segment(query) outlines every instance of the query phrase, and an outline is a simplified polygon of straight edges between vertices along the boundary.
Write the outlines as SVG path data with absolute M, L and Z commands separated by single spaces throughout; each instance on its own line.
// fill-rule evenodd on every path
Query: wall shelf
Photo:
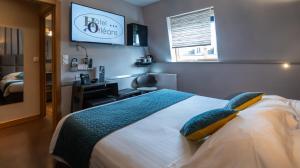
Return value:
M 135 62 L 135 66 L 139 67 L 143 67 L 152 65 L 152 62 L 146 63 L 139 62 Z
M 76 69 L 77 70 L 72 70 L 72 68 L 70 68 L 70 72 L 84 72 L 93 71 L 94 69 L 95 68 L 90 68 L 83 70 L 84 69 L 80 70 Z

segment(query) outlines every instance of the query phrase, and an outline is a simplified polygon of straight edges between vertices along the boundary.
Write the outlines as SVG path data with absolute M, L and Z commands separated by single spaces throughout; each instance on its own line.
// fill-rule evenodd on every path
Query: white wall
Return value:
M 10 105 L 0 106 L 0 123 L 36 115 L 40 113 L 39 94 L 39 64 L 33 62 L 33 57 L 39 57 L 39 21 L 38 12 L 34 6 L 31 6 L 26 2 L 19 1 L 15 0 L 5 1 L 1 0 L 0 3 L 0 25 L 3 26 L 14 27 L 22 29 L 24 34 L 24 71 L 25 75 L 24 94 L 24 102 Z
M 216 63 L 212 64 L 202 63 L 166 63 L 171 60 L 167 30 L 166 17 L 208 7 L 213 5 L 215 9 L 217 32 L 219 57 L 221 61 L 251 61 L 272 62 L 277 61 L 300 62 L 300 21 L 299 17 L 300 1 L 290 0 L 188 0 L 163 0 L 159 2 L 143 8 L 143 11 L 145 24 L 149 26 L 149 43 L 151 52 L 159 63 L 152 68 L 154 72 L 178 73 L 178 86 L 179 90 L 188 91 L 204 95 L 216 97 L 226 97 L 237 92 L 252 90 L 263 91 L 272 94 L 279 94 L 288 97 L 300 99 L 300 81 L 298 73 L 300 69 L 300 65 L 293 65 L 291 69 L 287 71 L 283 70 L 279 64 L 226 64 Z

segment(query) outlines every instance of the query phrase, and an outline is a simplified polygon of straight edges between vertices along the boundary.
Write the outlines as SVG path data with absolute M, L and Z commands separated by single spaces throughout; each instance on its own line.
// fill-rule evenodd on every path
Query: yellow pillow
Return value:
M 241 94 L 240 94 L 231 99 L 228 104 L 227 104 L 225 108 L 233 109 L 239 111 L 243 110 L 252 105 L 261 100 L 264 93 L 258 92 L 246 92 Z
M 214 133 L 228 122 L 234 118 L 235 118 L 238 111 L 232 109 L 228 109 L 224 108 L 225 109 L 216 109 L 205 112 L 194 117 L 187 121 L 180 131 L 182 135 L 186 137 L 189 140 L 194 141 L 201 140 L 201 139 Z

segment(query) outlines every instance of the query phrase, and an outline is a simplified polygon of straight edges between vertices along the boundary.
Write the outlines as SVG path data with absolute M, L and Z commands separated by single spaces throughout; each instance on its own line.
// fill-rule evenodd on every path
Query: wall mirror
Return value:
M 23 102 L 24 77 L 24 68 L 23 37 L 23 31 L 17 28 L 12 28 L 0 26 L 0 84 L 0 105 L 4 105 L 9 104 Z

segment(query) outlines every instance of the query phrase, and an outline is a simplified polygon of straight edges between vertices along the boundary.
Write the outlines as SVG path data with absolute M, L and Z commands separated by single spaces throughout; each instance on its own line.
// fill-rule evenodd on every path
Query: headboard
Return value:
M 0 27 L 0 78 L 1 78 L 6 75 L 15 72 L 20 72 L 24 70 L 23 43 L 23 34 L 22 30 L 16 28 Z

